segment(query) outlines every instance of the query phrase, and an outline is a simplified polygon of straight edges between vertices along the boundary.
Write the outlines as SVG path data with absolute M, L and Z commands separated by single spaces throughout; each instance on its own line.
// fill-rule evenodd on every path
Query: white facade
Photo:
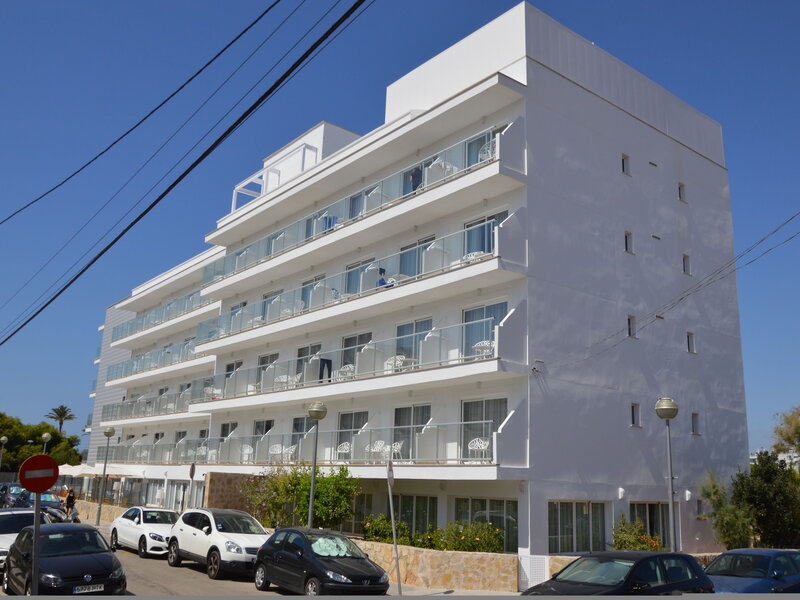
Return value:
M 747 463 L 747 435 L 735 278 L 729 277 L 669 308 L 663 306 L 733 256 L 731 216 L 720 126 L 658 86 L 527 4 L 521 4 L 388 87 L 385 125 L 361 137 L 324 122 L 266 159 L 262 170 L 235 186 L 232 209 L 206 237 L 210 250 L 139 287 L 109 310 L 100 369 L 96 406 L 90 460 L 96 459 L 103 427 L 113 425 L 120 434 L 110 458 L 149 480 L 184 485 L 190 462 L 198 463 L 198 477 L 210 470 L 257 473 L 272 465 L 310 460 L 311 436 L 303 417 L 313 400 L 323 400 L 329 415 L 320 423 L 318 459 L 323 465 L 344 463 L 366 483 L 361 511 L 386 511 L 385 461 L 393 458 L 402 515 L 418 527 L 461 519 L 500 521 L 521 559 L 522 586 L 541 577 L 542 556 L 603 548 L 619 515 L 642 517 L 655 533 L 666 534 L 666 430 L 652 409 L 658 396 L 671 396 L 681 406 L 672 428 L 679 547 L 690 552 L 712 549 L 715 541 L 707 522 L 698 520 L 698 488 L 710 468 L 724 479 Z

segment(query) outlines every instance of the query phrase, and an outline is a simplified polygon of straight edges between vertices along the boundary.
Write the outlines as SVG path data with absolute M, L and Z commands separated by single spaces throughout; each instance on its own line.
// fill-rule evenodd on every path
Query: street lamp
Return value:
M 313 518 L 314 495 L 315 491 L 317 451 L 319 423 L 327 414 L 327 407 L 320 401 L 315 401 L 308 407 L 308 416 L 316 422 L 315 427 L 312 460 L 312 467 L 310 493 L 309 501 L 308 522 L 308 529 L 312 528 Z
M 676 549 L 676 533 L 674 511 L 674 483 L 672 462 L 671 443 L 670 420 L 674 419 L 678 413 L 678 404 L 672 399 L 667 397 L 663 397 L 658 399 L 655 406 L 655 411 L 658 417 L 665 421 L 667 433 L 667 459 L 669 487 L 668 508 L 670 532 L 670 550 L 674 552 Z
M 4 435 L 5 436 L 0 437 L 0 470 L 1 472 L 2 464 L 2 459 L 4 451 L 5 444 L 8 442 L 8 438 Z
M 99 526 L 102 506 L 104 500 L 106 488 L 106 475 L 108 459 L 110 440 L 115 434 L 115 429 L 112 427 L 108 427 L 104 429 L 103 433 L 107 440 L 103 472 L 103 476 L 100 496 L 98 500 L 98 506 L 95 526 Z
M 52 438 L 51 434 L 48 432 L 46 432 L 42 434 L 41 438 L 43 441 L 43 454 L 46 454 L 46 451 L 47 445 Z

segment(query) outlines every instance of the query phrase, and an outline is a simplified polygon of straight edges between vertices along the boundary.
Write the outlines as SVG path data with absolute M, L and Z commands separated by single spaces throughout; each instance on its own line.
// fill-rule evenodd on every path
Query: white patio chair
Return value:
M 488 459 L 488 452 L 490 445 L 489 438 L 477 437 L 468 442 L 468 449 L 471 459 L 481 459 L 474 462 L 483 462 Z
M 346 461 L 350 460 L 351 456 L 351 443 L 348 441 L 346 441 L 341 443 L 337 446 L 336 451 L 337 459 L 341 461 Z

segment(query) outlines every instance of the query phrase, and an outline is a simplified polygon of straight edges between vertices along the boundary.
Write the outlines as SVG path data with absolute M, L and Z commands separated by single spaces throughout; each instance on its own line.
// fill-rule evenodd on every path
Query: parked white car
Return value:
M 236 510 L 206 508 L 208 509 L 191 509 L 184 512 L 172 528 L 169 541 L 168 562 L 170 566 L 178 567 L 184 559 L 198 562 L 205 565 L 209 579 L 219 579 L 228 571 L 252 572 L 258 549 L 270 535 L 252 516 L 245 512 Z
M 142 507 L 137 506 L 129 509 L 119 517 L 114 520 L 111 525 L 111 547 L 129 547 L 137 550 L 140 557 L 144 558 L 150 555 L 165 555 L 168 550 L 168 540 L 172 526 L 178 519 L 178 512 L 165 509 Z
M 9 508 L 7 509 L 0 509 L 0 576 L 4 573 L 6 559 L 9 547 L 15 540 L 18 534 L 24 527 L 33 525 L 34 508 Z M 40 523 L 47 524 L 51 522 L 49 518 L 43 513 L 40 513 Z

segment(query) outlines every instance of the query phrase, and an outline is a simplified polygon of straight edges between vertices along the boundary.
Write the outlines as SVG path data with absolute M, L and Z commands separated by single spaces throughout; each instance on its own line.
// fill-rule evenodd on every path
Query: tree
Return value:
M 76 417 L 70 408 L 64 405 L 60 405 L 52 409 L 45 417 L 58 422 L 58 432 L 62 434 L 63 426 L 63 422 L 71 420 L 75 420 Z
M 283 527 L 306 523 L 309 505 L 311 470 L 308 466 L 302 465 L 269 471 L 260 475 L 249 478 L 245 484 L 243 491 L 249 510 L 257 519 L 270 528 Z M 314 510 L 314 526 L 329 528 L 334 528 L 352 516 L 354 500 L 360 488 L 360 479 L 351 476 L 347 467 L 341 466 L 326 475 L 317 470 Z
M 755 533 L 761 546 L 779 548 L 792 548 L 800 546 L 800 523 L 796 517 L 800 512 L 800 476 L 773 452 L 762 451 L 757 454 L 756 461 L 751 467 L 749 472 L 739 472 L 734 476 L 732 484 L 732 504 L 742 507 L 748 507 L 752 514 Z
M 41 434 L 48 432 L 52 435 L 51 440 L 48 444 L 48 453 L 60 464 L 80 464 L 80 455 L 76 449 L 80 442 L 79 436 L 65 436 L 52 425 L 44 422 L 34 425 L 24 424 L 18 419 L 0 412 L 0 434 L 9 437 L 3 454 L 2 465 L 2 471 L 17 471 L 22 462 L 30 456 L 41 452 L 42 448 Z
M 749 506 L 742 506 L 733 504 L 724 485 L 717 480 L 713 473 L 709 472 L 708 479 L 700 488 L 700 494 L 710 505 L 711 511 L 701 517 L 710 519 L 714 530 L 716 541 L 729 549 L 747 547 L 751 547 L 753 542 L 754 528 L 753 517 Z
M 783 453 L 792 453 L 800 455 L 800 405 L 790 411 L 779 414 L 780 421 L 774 430 L 774 435 L 776 442 L 773 447 L 776 452 Z

